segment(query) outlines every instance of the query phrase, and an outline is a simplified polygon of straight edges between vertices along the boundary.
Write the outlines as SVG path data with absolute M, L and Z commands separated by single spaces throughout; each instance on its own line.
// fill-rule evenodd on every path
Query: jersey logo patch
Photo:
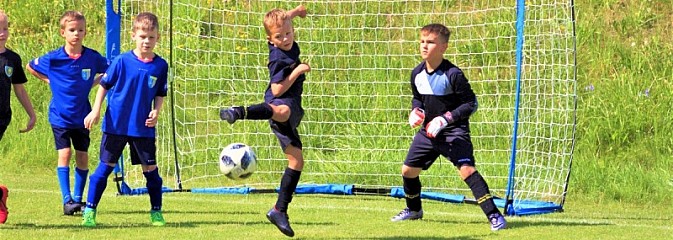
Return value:
M 90 79 L 91 73 L 91 69 L 82 69 L 81 74 L 82 79 L 86 81 L 88 81 Z
M 151 89 L 152 88 L 155 86 L 157 79 L 158 78 L 154 76 L 150 76 L 148 80 L 148 85 Z
M 5 66 L 5 73 L 8 77 L 12 77 L 13 73 L 13 67 L 9 66 Z

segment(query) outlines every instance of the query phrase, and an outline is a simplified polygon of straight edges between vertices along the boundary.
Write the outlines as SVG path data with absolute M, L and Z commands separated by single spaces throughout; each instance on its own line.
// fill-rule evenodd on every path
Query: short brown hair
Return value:
M 267 35 L 270 35 L 270 28 L 276 26 L 283 26 L 290 18 L 283 9 L 273 9 L 266 13 L 266 14 L 263 21 L 264 25 Z
M 65 25 L 69 22 L 74 21 L 82 21 L 86 22 L 86 20 L 84 16 L 81 12 L 75 11 L 69 10 L 71 11 L 66 11 L 61 17 L 59 21 L 60 27 L 61 29 L 65 29 Z
M 133 23 L 133 32 L 137 31 L 138 30 L 146 30 L 150 31 L 154 30 L 158 30 L 159 27 L 158 18 L 155 14 L 148 12 L 141 12 L 134 18 Z
M 441 24 L 436 23 L 430 24 L 429 24 L 421 28 L 421 33 L 433 33 L 437 35 L 443 42 L 444 43 L 448 43 L 449 38 L 451 33 L 449 29 L 445 26 Z

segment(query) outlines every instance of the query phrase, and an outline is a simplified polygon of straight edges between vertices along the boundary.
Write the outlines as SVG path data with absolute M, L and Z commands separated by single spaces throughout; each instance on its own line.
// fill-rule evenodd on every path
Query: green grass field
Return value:
M 403 201 L 383 197 L 300 195 L 291 204 L 290 217 L 298 238 L 313 239 L 665 239 L 673 237 L 673 160 L 673 115 L 670 110 L 673 93 L 673 42 L 669 39 L 673 32 L 673 3 L 668 0 L 602 0 L 576 2 L 578 87 L 578 121 L 572 173 L 564 213 L 509 218 L 509 229 L 492 234 L 479 208 L 472 205 L 457 205 L 425 201 L 426 216 L 424 221 L 392 223 L 388 219 L 404 207 Z M 17 129 L 24 127 L 27 118 L 16 98 L 12 95 L 13 120 L 0 145 L 0 183 L 10 187 L 10 215 L 8 223 L 0 226 L 0 239 L 111 239 L 122 238 L 145 239 L 264 239 L 283 238 L 282 234 L 266 221 L 263 215 L 276 200 L 273 194 L 236 196 L 172 193 L 164 195 L 164 208 L 168 226 L 158 231 L 149 224 L 149 201 L 147 196 L 115 197 L 114 183 L 110 182 L 101 202 L 96 230 L 79 227 L 80 218 L 62 216 L 59 192 L 54 168 L 56 156 L 47 115 L 50 93 L 47 85 L 29 76 L 27 87 L 38 116 L 37 127 L 31 133 L 19 134 Z M 59 1 L 26 0 L 20 1 L 0 0 L 0 7 L 9 14 L 11 37 L 7 44 L 27 61 L 61 45 L 57 21 L 63 11 L 73 9 L 82 11 L 87 16 L 88 30 L 85 46 L 104 52 L 105 12 L 102 1 L 63 0 Z M 268 132 L 266 125 L 242 125 L 245 132 Z M 257 153 L 282 158 L 274 147 Z M 339 153 L 312 151 L 309 156 L 317 158 Z M 350 103 L 321 103 L 327 108 L 342 108 Z M 313 76 L 331 77 L 338 73 L 314 71 Z M 208 130 L 229 133 L 234 129 L 211 126 Z M 471 49 L 478 51 L 478 43 L 468 43 L 460 51 Z M 341 120 L 344 116 L 327 112 L 324 117 Z M 338 143 L 348 147 L 353 141 L 341 138 Z M 318 45 L 305 48 L 307 52 L 321 51 Z M 234 4 L 236 1 L 208 1 L 214 4 Z M 263 134 L 263 140 L 275 145 L 275 139 Z M 334 94 L 316 87 L 314 94 Z M 311 143 L 320 148 L 331 143 L 327 141 Z M 247 140 L 261 135 L 242 135 L 236 136 Z M 100 139 L 100 131 L 92 131 L 92 139 Z M 214 28 L 207 34 L 221 34 L 221 29 Z M 98 146 L 94 140 L 91 152 L 96 155 Z M 344 36 L 328 36 L 329 40 L 338 41 Z M 184 30 L 204 29 L 197 26 L 186 26 Z M 384 121 L 404 121 L 404 116 Z M 370 19 L 361 24 L 373 23 L 381 19 Z M 162 44 L 159 51 L 166 51 L 167 42 Z M 402 94 L 407 94 L 405 89 L 394 89 Z M 256 96 L 237 96 L 249 100 Z M 368 134 L 376 133 L 377 129 L 369 129 Z M 300 34 L 299 38 L 306 39 L 310 36 Z M 406 73 L 389 72 L 393 76 Z M 391 145 L 400 145 L 399 141 L 392 141 Z M 356 131 L 355 127 L 340 130 Z M 232 62 L 245 61 L 235 57 Z
M 534 216 L 508 218 L 509 229 L 493 233 L 480 209 L 474 205 L 448 204 L 429 201 L 424 202 L 425 218 L 420 221 L 393 223 L 388 220 L 404 206 L 404 201 L 391 198 L 358 196 L 298 195 L 293 200 L 289 213 L 297 239 L 531 239 L 664 239 L 673 235 L 671 223 L 670 205 L 645 205 L 612 201 L 600 201 L 573 196 L 566 207 L 566 212 Z M 274 226 L 268 223 L 264 215 L 268 209 L 275 201 L 275 194 L 239 195 L 208 195 L 185 193 L 164 194 L 164 207 L 167 226 L 160 228 L 151 226 L 148 213 L 149 201 L 147 196 L 117 197 L 113 183 L 109 185 L 100 205 L 97 218 L 98 226 L 92 230 L 80 226 L 81 215 L 63 216 L 60 206 L 58 187 L 53 174 L 43 173 L 36 175 L 3 174 L 3 183 L 11 186 L 9 203 L 10 217 L 7 224 L 0 226 L 0 239 L 279 239 L 284 237 Z

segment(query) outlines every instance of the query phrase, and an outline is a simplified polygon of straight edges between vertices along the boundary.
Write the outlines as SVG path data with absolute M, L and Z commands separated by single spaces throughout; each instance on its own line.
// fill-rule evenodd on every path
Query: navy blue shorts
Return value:
M 64 149 L 73 146 L 75 150 L 83 152 L 87 152 L 90 144 L 89 130 L 85 128 L 73 129 L 53 127 L 52 125 L 52 130 L 55 142 L 56 150 Z
M 464 165 L 475 166 L 475 163 L 473 153 L 473 147 L 469 135 L 452 135 L 446 134 L 438 136 L 434 139 L 427 137 L 425 130 L 419 130 L 416 134 L 410 147 L 404 163 L 407 166 L 421 168 L 424 170 L 428 169 L 441 154 L 448 159 L 458 168 Z
M 156 138 L 144 137 L 132 137 L 128 136 L 103 133 L 100 149 L 100 160 L 105 163 L 117 164 L 127 143 L 130 147 L 130 156 L 132 165 L 136 165 L 140 164 L 145 165 L 156 165 Z
M 290 109 L 291 113 L 288 121 L 284 122 L 278 122 L 271 119 L 269 120 L 269 124 L 273 132 L 276 136 L 284 153 L 289 145 L 302 149 L 302 143 L 299 135 L 297 129 L 304 115 L 304 111 L 301 107 L 294 104 L 287 104 L 287 102 L 278 99 L 274 99 L 269 103 L 277 106 L 280 105 L 287 105 Z

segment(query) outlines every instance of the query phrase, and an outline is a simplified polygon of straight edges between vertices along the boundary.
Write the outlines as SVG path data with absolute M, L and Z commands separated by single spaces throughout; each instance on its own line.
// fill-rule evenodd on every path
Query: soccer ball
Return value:
M 250 147 L 242 143 L 232 143 L 224 148 L 219 155 L 219 167 L 221 172 L 227 177 L 234 180 L 245 179 L 252 175 L 256 169 L 257 163 L 255 154 Z

